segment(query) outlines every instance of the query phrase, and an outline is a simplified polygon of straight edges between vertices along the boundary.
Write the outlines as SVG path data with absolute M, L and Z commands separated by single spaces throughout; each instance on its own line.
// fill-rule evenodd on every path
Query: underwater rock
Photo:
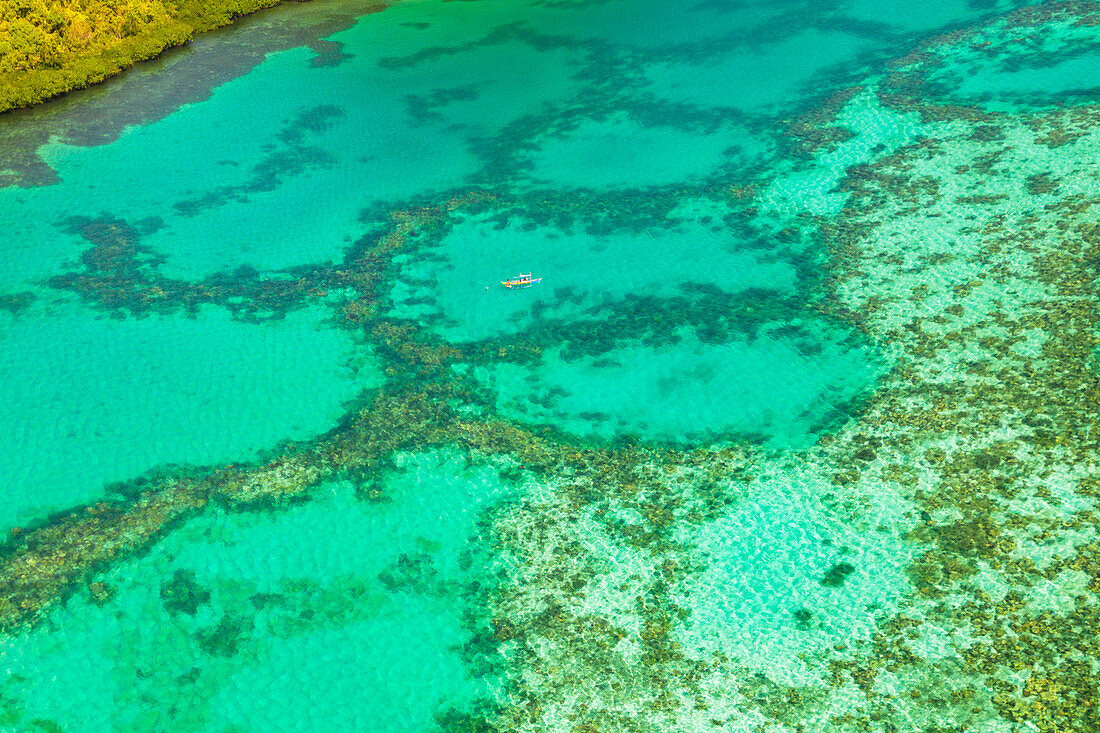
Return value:
M 824 576 L 820 581 L 821 585 L 828 587 L 837 588 L 841 587 L 851 573 L 855 571 L 855 566 L 847 562 L 839 562 L 830 567 Z
M 216 627 L 199 632 L 196 637 L 199 646 L 207 655 L 222 657 L 229 657 L 238 653 L 240 645 L 250 636 L 254 626 L 254 621 L 251 616 L 239 617 L 225 614 Z
M 411 555 L 402 552 L 396 561 L 389 567 L 378 574 L 378 580 L 391 591 L 404 590 L 411 590 L 419 592 L 431 592 L 431 582 L 436 580 L 439 574 L 434 565 L 434 559 L 429 553 L 418 553 Z
M 184 614 L 193 616 L 200 606 L 207 604 L 212 596 L 210 592 L 197 583 L 194 572 L 183 568 L 176 570 L 171 579 L 163 584 L 160 592 L 160 596 L 166 610 L 173 614 Z
M 814 614 L 810 611 L 804 608 L 800 608 L 793 611 L 792 615 L 799 626 L 803 628 L 809 628 L 810 623 L 813 618 Z
M 116 587 L 105 582 L 100 581 L 89 584 L 88 589 L 93 603 L 100 606 L 104 605 L 112 599 L 117 591 Z

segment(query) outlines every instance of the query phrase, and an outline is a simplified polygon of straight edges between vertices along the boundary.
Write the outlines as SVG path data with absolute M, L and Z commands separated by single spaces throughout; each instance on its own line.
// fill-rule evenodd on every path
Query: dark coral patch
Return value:
M 855 571 L 855 567 L 849 563 L 843 561 L 832 565 L 820 581 L 821 584 L 827 587 L 837 588 L 842 586 L 850 574 Z
M 181 614 L 194 615 L 200 607 L 210 602 L 211 594 L 196 581 L 194 572 L 184 569 L 177 569 L 171 579 L 162 585 L 160 596 L 165 607 L 171 614 Z

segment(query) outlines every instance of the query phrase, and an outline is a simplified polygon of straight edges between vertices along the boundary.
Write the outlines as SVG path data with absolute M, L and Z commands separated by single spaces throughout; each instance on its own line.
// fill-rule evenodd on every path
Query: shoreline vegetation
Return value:
M 110 78 L 139 62 L 156 57 L 166 49 L 185 45 L 198 33 L 229 25 L 243 16 L 288 2 L 311 2 L 307 0 L 13 0 L 0 4 L 0 112 L 32 106 L 77 89 L 82 89 Z

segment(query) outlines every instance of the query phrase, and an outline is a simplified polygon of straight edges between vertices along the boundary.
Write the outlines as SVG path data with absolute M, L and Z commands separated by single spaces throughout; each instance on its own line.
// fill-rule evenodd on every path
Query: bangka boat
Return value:
M 541 282 L 543 278 L 532 278 L 532 273 L 527 273 L 514 276 L 506 280 L 500 282 L 506 288 L 512 289 L 525 288 L 530 287 Z

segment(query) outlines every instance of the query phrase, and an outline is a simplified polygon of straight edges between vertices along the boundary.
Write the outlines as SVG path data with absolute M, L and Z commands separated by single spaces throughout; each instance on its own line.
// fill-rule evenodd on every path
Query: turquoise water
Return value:
M 223 310 L 203 309 L 193 318 L 150 317 L 138 320 L 114 320 L 71 302 L 34 306 L 18 314 L 0 313 L 0 363 L 8 391 L 9 419 L 0 424 L 0 468 L 6 478 L 0 517 L 9 527 L 40 519 L 44 514 L 99 499 L 106 485 L 122 482 L 165 464 L 211 465 L 252 460 L 284 440 L 308 440 L 330 428 L 343 413 L 344 403 L 380 382 L 375 365 L 348 334 L 325 327 L 326 314 L 318 310 L 301 311 L 282 321 L 256 327 L 231 320 Z
M 714 559 L 684 599 L 692 608 L 691 620 L 682 633 L 691 648 L 728 653 L 754 672 L 762 672 L 780 684 L 800 684 L 814 677 L 812 659 L 834 644 L 869 638 L 875 631 L 874 619 L 888 616 L 908 585 L 903 571 L 912 550 L 890 533 L 878 531 L 872 522 L 891 519 L 897 508 L 882 504 L 872 505 L 858 521 L 840 518 L 847 510 L 831 483 L 795 466 L 786 466 L 782 475 L 761 477 L 738 506 L 714 523 L 703 528 L 695 539 L 701 550 Z
M 434 330 L 447 339 L 462 342 L 515 334 L 545 321 L 567 317 L 599 317 L 599 305 L 621 301 L 628 296 L 674 297 L 693 287 L 714 287 L 732 295 L 756 288 L 787 296 L 796 290 L 799 277 L 796 263 L 779 253 L 740 247 L 720 220 L 732 213 L 728 207 L 688 201 L 663 224 L 638 232 L 591 232 L 580 222 L 567 229 L 539 225 L 517 216 L 501 222 L 499 214 L 482 215 L 459 223 L 429 252 L 400 257 L 401 274 L 392 288 L 395 316 L 430 320 Z M 496 287 L 501 272 L 512 274 L 524 269 L 556 273 L 547 286 L 513 294 Z
M 468 624 L 467 611 L 481 604 L 497 569 L 476 524 L 485 511 L 517 492 L 488 468 L 472 468 L 448 454 L 402 454 L 382 486 L 385 502 L 362 503 L 346 482 L 321 486 L 314 501 L 276 516 L 215 511 L 182 526 L 150 554 L 96 576 L 113 590 L 111 600 L 99 606 L 85 595 L 74 598 L 37 629 L 5 639 L 2 652 L 7 666 L 2 711 L 7 729 L 29 729 L 35 719 L 51 719 L 64 730 L 126 730 L 331 729 L 418 730 L 431 726 L 434 717 L 494 703 L 501 694 L 499 672 L 488 666 L 472 675 L 466 663 L 479 660 L 470 639 L 482 630 Z
M 583 119 L 574 127 L 542 141 L 535 153 L 528 157 L 526 175 L 537 185 L 571 188 L 649 187 L 701 180 L 722 169 L 742 169 L 765 150 L 767 142 L 753 137 L 751 132 L 739 126 L 725 126 L 712 130 L 691 130 L 643 123 L 624 114 L 618 114 L 602 120 Z
M 598 355 L 567 358 L 559 351 L 545 351 L 542 360 L 531 368 L 509 365 L 482 367 L 479 376 L 498 394 L 496 405 L 502 414 L 527 422 L 552 423 L 580 436 L 610 438 L 623 434 L 676 443 L 708 443 L 722 437 L 748 438 L 781 447 L 806 446 L 817 433 L 846 419 L 857 407 L 853 403 L 876 378 L 878 370 L 866 347 L 835 344 L 839 336 L 822 323 L 809 323 L 793 334 L 763 333 L 752 339 L 734 339 L 718 345 L 701 342 L 688 328 L 676 334 L 671 344 L 657 346 L 631 341 L 621 342 Z M 819 340 L 829 345 L 819 350 Z
M 1090 25 L 1078 24 L 1075 19 L 1056 18 L 1038 27 L 997 24 L 977 31 L 965 52 L 953 54 L 951 62 L 931 71 L 929 78 L 932 95 L 966 104 L 976 104 L 991 111 L 1005 112 L 1050 108 L 1094 100 L 1098 92 L 1097 73 L 1100 68 L 1100 58 L 1095 47 L 1095 29 Z
M 11 531 L 0 569 L 5 631 L 0 637 L 0 729 L 86 731 L 876 730 L 1021 731 L 1020 722 L 969 656 L 997 633 L 951 613 L 995 597 L 1054 553 L 1007 537 L 1021 526 L 1082 526 L 1089 502 L 1064 499 L 994 533 L 982 512 L 1028 506 L 1010 487 L 1042 485 L 1050 497 L 1090 466 L 1087 446 L 1039 434 L 1053 421 L 1031 405 L 1023 427 L 982 414 L 980 426 L 936 423 L 992 403 L 987 380 L 1029 385 L 1036 368 L 1010 379 L 1011 358 L 1041 355 L 1052 316 L 984 311 L 1007 302 L 1021 312 L 1057 292 L 1047 263 L 1023 264 L 1007 242 L 1034 241 L 1033 221 L 1059 232 L 1057 195 L 1085 197 L 1095 148 L 1032 141 L 1049 119 L 1010 116 L 1094 104 L 1095 26 L 1074 16 L 1018 20 L 1012 3 L 945 0 L 914 10 L 900 2 L 457 2 L 410 0 L 374 13 L 353 0 L 329 0 L 299 22 L 288 5 L 246 22 L 251 63 L 241 62 L 232 30 L 63 104 L 0 119 L 3 160 L 16 160 L 0 192 L 6 246 L 0 271 L 0 372 L 8 405 L 0 421 L 0 529 Z M 148 473 L 186 477 L 199 502 L 172 523 L 140 504 Z M 45 547 L 40 565 L 77 567 L 73 586 L 28 596 L 22 560 Z M 88 562 L 83 553 L 118 516 L 121 550 L 107 562 Z M 249 504 L 235 503 L 234 477 L 263 461 Z M 536 288 L 508 291 L 498 281 L 524 271 L 544 279 Z M 1080 590 L 1089 582 L 1050 571 L 1043 582 Z M 975 105 L 990 117 L 949 116 L 946 103 Z M 284 482 L 304 466 L 313 471 L 290 500 Z M 63 524 L 55 513 L 108 501 L 76 515 L 90 524 Z M 938 606 L 943 578 L 970 584 Z M 113 99 L 129 100 L 116 120 L 95 112 Z M 1028 460 L 1059 445 L 1040 472 Z M 1063 573 L 1092 573 L 1086 557 Z M 316 14 L 359 20 L 326 26 Z M 759 688 L 788 690 L 782 705 Z M 934 618 L 938 630 L 903 630 Z

